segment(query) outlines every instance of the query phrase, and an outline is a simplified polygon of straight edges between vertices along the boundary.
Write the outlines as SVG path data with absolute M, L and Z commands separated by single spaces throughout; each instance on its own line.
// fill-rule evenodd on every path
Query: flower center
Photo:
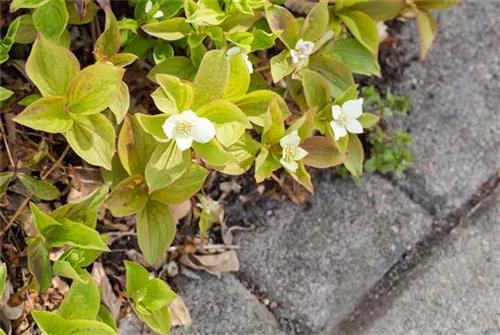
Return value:
M 283 159 L 288 162 L 290 162 L 294 161 L 296 150 L 295 146 L 288 144 L 283 148 Z
M 176 128 L 177 133 L 184 135 L 191 135 L 194 130 L 195 126 L 194 123 L 192 123 L 188 121 L 179 121 L 181 122 L 177 123 Z
M 349 116 L 345 113 L 341 113 L 336 121 L 339 124 L 343 126 L 344 126 L 348 123 L 349 119 Z

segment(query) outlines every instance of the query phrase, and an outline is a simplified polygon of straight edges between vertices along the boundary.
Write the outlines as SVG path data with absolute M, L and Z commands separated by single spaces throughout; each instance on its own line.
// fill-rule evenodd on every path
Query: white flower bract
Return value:
M 248 69 L 249 73 L 253 73 L 253 66 L 251 62 L 250 62 L 247 54 L 241 52 L 241 49 L 238 47 L 232 47 L 226 52 L 226 56 L 230 59 L 234 56 L 238 54 L 242 55 L 241 56 L 244 60 Z
M 363 111 L 362 110 L 363 100 L 361 97 L 360 99 L 350 100 L 345 102 L 341 107 L 337 105 L 332 106 L 332 113 L 333 121 L 330 122 L 330 125 L 334 133 L 336 142 L 340 138 L 346 136 L 348 132 L 355 134 L 363 133 L 363 128 L 361 124 L 357 119 L 362 115 Z
M 282 158 L 279 160 L 283 167 L 293 172 L 297 170 L 298 166 L 297 162 L 306 156 L 309 153 L 303 149 L 299 147 L 300 141 L 300 137 L 298 136 L 298 132 L 299 131 L 295 130 L 287 135 L 281 138 L 280 143 L 282 150 Z
M 291 56 L 294 64 L 298 64 L 302 58 L 303 59 L 308 58 L 313 52 L 315 44 L 313 42 L 300 39 L 296 44 L 295 48 L 290 51 Z
M 203 117 L 199 117 L 191 110 L 186 110 L 179 114 L 171 115 L 165 122 L 162 127 L 164 132 L 169 139 L 174 139 L 178 148 L 182 151 L 189 149 L 191 146 L 193 141 L 201 143 L 206 143 L 213 139 L 216 133 L 215 128 L 211 121 Z

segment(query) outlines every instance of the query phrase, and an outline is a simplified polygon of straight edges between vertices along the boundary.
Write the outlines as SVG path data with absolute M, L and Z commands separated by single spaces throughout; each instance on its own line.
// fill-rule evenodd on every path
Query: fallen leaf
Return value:
M 187 216 L 191 214 L 192 206 L 191 202 L 192 201 L 188 200 L 178 205 L 169 205 L 169 207 L 175 219 L 178 221 Z
M 101 292 L 101 299 L 102 303 L 106 306 L 116 321 L 120 311 L 120 303 L 113 290 L 110 283 L 102 264 L 99 262 L 94 262 L 92 272 L 92 276 L 94 279 Z
M 15 306 L 11 306 L 10 301 L 9 301 L 13 292 L 13 288 L 10 281 L 6 281 L 6 286 L 4 290 L 3 294 L 0 300 L 0 313 L 1 319 L 14 320 L 18 319 L 23 313 L 24 305 L 21 300 L 21 302 L 17 301 Z
M 203 255 L 195 254 L 185 254 L 181 255 L 179 261 L 183 264 L 192 268 L 205 271 L 211 274 L 219 277 L 223 273 L 231 272 L 235 271 L 239 271 L 239 261 L 236 254 L 235 250 L 228 250 L 221 253 L 215 254 L 207 254 Z
M 178 297 L 169 305 L 169 309 L 171 317 L 171 326 L 185 326 L 189 327 L 192 322 L 189 311 L 186 306 L 183 300 L 180 296 L 176 296 Z

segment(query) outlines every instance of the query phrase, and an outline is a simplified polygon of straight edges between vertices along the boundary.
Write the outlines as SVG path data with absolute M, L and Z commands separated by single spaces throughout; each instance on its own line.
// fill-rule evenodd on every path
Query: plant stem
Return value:
M 18 209 L 11 218 L 7 225 L 0 231 L 0 237 L 4 235 L 6 232 L 13 224 L 17 218 L 28 204 L 31 199 L 31 195 L 27 197 L 26 197 L 23 202 Z M 45 180 L 56 167 L 60 165 L 62 161 L 70 150 L 70 148 L 69 143 L 59 158 L 51 167 L 46 173 L 41 176 L 41 180 Z

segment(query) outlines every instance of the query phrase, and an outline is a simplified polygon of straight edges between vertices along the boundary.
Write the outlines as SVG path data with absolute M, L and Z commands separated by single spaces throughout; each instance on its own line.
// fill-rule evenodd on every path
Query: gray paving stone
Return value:
M 413 135 L 415 169 L 397 182 L 409 190 L 418 202 L 428 207 L 440 206 L 442 215 L 449 213 L 465 202 L 500 166 L 500 42 L 500 1 L 462 1 L 456 6 L 438 14 L 438 37 L 425 62 L 418 61 L 418 31 L 414 20 L 404 26 L 401 33 L 397 37 L 401 39 L 406 60 L 410 65 L 404 72 L 401 83 L 391 89 L 410 96 L 412 103 L 411 114 L 404 122 L 403 126 L 410 129 Z M 393 122 L 394 128 L 402 125 L 397 122 Z
M 500 333 L 500 191 L 486 208 L 453 231 L 447 244 L 436 252 L 427 263 L 420 266 L 414 271 L 414 275 L 408 286 L 395 300 L 385 315 L 376 320 L 370 328 L 355 333 L 358 335 L 417 335 L 426 334 L 495 335 Z
M 281 334 L 279 324 L 269 310 L 263 305 L 232 275 L 226 275 L 219 278 L 210 275 L 200 274 L 201 280 L 188 280 L 181 294 L 190 313 L 193 322 L 190 328 L 176 328 L 172 331 L 173 335 L 275 335 Z
M 349 180 L 343 179 L 316 181 L 316 193 L 307 206 L 296 206 L 287 201 L 279 204 L 275 212 L 268 212 L 255 231 L 238 235 L 240 245 L 239 256 L 241 265 L 240 270 L 249 281 L 255 283 L 273 301 L 278 302 L 277 314 L 287 333 L 322 334 L 346 316 L 356 306 L 360 299 L 403 253 L 405 249 L 429 232 L 432 220 L 420 207 L 411 201 L 400 191 L 378 176 L 367 175 L 362 178 L 359 187 Z

